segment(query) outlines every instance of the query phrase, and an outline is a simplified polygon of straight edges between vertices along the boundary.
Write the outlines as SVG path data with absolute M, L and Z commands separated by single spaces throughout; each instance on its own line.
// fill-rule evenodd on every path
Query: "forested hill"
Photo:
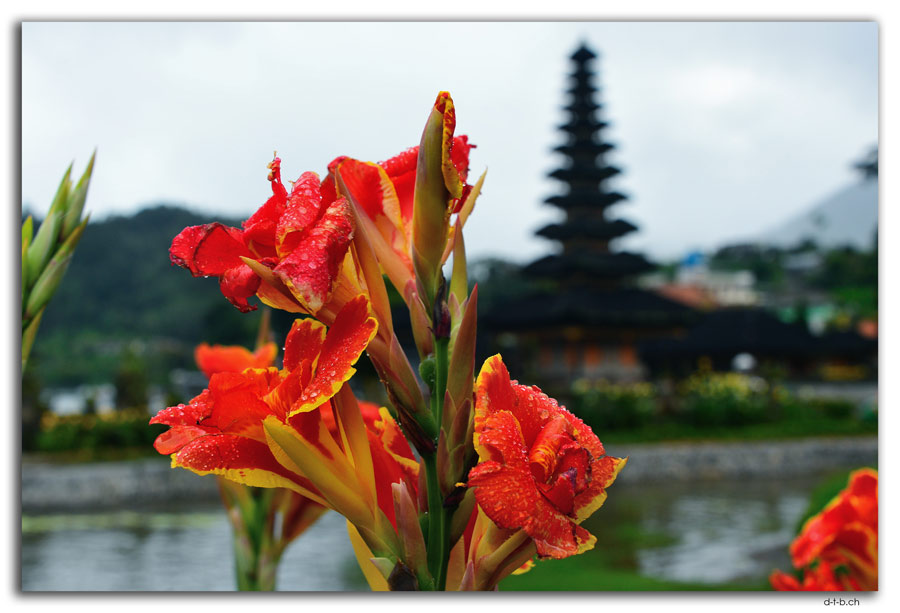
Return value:
M 35 369 L 44 385 L 73 385 L 84 382 L 111 381 L 124 354 L 144 361 L 151 379 L 162 382 L 171 367 L 190 367 L 193 346 L 202 341 L 251 344 L 255 337 L 258 313 L 243 316 L 226 301 L 219 291 L 216 279 L 193 278 L 187 271 L 171 264 L 167 254 L 172 238 L 186 226 L 207 223 L 213 219 L 174 206 L 156 206 L 130 216 L 118 216 L 89 224 L 77 248 L 67 274 L 45 313 L 29 366 Z M 230 225 L 240 225 L 236 220 L 220 220 Z

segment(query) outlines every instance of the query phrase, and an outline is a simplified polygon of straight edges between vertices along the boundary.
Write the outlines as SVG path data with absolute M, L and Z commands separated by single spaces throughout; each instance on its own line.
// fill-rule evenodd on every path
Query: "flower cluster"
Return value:
M 198 351 L 221 362 L 208 370 L 210 387 L 186 404 L 166 409 L 151 421 L 171 426 L 156 442 L 158 452 L 172 455 L 172 465 L 254 487 L 285 489 L 347 518 L 349 535 L 364 575 L 373 589 L 491 590 L 507 575 L 529 569 L 532 558 L 563 558 L 591 548 L 596 540 L 579 524 L 600 507 L 625 460 L 608 456 L 595 433 L 539 389 L 513 382 L 499 355 L 489 359 L 475 378 L 478 291 L 468 284 L 463 228 L 473 211 L 485 175 L 469 185 L 469 139 L 455 134 L 456 112 L 450 95 L 441 91 L 429 115 L 419 145 L 377 164 L 342 156 L 330 162 L 326 178 L 304 172 L 288 192 L 282 184 L 279 158 L 268 166 L 273 195 L 238 229 L 215 223 L 187 228 L 172 241 L 170 259 L 196 276 L 217 276 L 224 296 L 242 312 L 256 308 L 248 300 L 254 296 L 268 306 L 308 316 L 297 320 L 286 337 L 282 369 L 269 365 L 275 349 Z M 365 351 L 385 388 L 389 406 L 382 407 L 359 401 L 349 386 L 355 363 Z M 385 278 L 398 290 L 408 308 L 420 367 L 414 370 L 395 334 Z M 448 281 L 442 271 L 452 255 L 452 275 Z M 220 364 L 241 365 L 225 372 Z
M 851 474 L 847 488 L 840 492 L 821 512 L 807 520 L 790 548 L 793 563 L 801 578 L 779 571 L 773 572 L 769 579 L 776 590 L 830 591 L 863 590 L 878 590 L 878 476 L 874 469 L 860 469 Z

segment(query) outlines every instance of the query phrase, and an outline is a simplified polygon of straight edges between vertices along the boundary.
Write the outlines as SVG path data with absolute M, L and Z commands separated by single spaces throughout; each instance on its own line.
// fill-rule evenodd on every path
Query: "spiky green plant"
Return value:
M 26 219 L 22 228 L 22 367 L 24 371 L 44 310 L 61 281 L 87 224 L 89 216 L 82 217 L 95 157 L 94 153 L 78 183 L 73 186 L 71 177 L 72 165 L 68 168 L 53 199 L 50 209 L 35 235 L 31 215 Z

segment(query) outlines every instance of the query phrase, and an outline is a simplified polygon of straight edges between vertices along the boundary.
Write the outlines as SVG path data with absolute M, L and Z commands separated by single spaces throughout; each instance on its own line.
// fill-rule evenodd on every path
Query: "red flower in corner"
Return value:
M 794 576 L 777 570 L 770 575 L 770 582 L 775 590 L 782 591 L 857 591 L 862 589 L 856 579 L 849 575 L 846 568 L 840 566 L 836 569 L 826 561 L 820 561 L 816 564 L 803 570 L 802 582 Z
M 871 469 L 860 469 L 851 474 L 847 488 L 842 491 L 819 513 L 807 520 L 790 548 L 793 564 L 803 575 L 802 583 L 792 576 L 777 570 L 769 577 L 773 587 L 778 590 L 876 590 L 878 582 L 878 500 L 877 496 L 878 480 L 877 472 Z
M 247 301 L 254 294 L 273 306 L 296 312 L 302 310 L 314 314 L 327 302 L 333 291 L 353 234 L 352 218 L 347 200 L 336 196 L 333 180 L 321 182 L 314 172 L 303 173 L 288 193 L 281 181 L 280 159 L 276 157 L 269 165 L 273 194 L 259 210 L 242 224 L 242 230 L 215 223 L 185 228 L 173 241 L 169 252 L 172 263 L 185 268 L 195 276 L 215 276 L 219 278 L 221 291 L 231 303 L 244 312 L 255 310 Z
M 603 445 L 589 427 L 535 387 L 520 385 L 512 380 L 500 356 L 496 355 L 486 361 L 476 383 L 475 444 L 481 462 L 470 471 L 468 485 L 475 488 L 476 500 L 491 520 L 501 528 L 521 528 L 534 540 L 539 556 L 562 558 L 590 549 L 597 539 L 578 525 L 604 503 L 607 489 L 627 460 L 605 455 Z

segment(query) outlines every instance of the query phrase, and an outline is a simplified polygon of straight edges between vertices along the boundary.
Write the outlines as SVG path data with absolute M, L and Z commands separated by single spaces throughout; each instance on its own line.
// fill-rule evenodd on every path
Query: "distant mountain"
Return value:
M 111 381 L 126 354 L 144 361 L 151 380 L 164 382 L 171 368 L 193 368 L 192 349 L 200 341 L 251 344 L 255 337 L 258 315 L 241 315 L 219 292 L 217 279 L 194 279 L 189 272 L 171 264 L 167 253 L 173 237 L 185 227 L 214 221 L 211 215 L 203 216 L 178 207 L 161 205 L 143 210 L 131 216 L 117 216 L 88 224 L 65 277 L 45 312 L 29 364 L 39 374 L 45 385 L 65 385 Z M 230 225 L 240 225 L 236 220 L 220 220 Z
M 846 246 L 851 246 L 865 251 L 872 247 L 878 224 L 878 182 L 876 176 L 848 186 L 836 192 L 814 205 L 805 212 L 771 228 L 757 237 L 758 242 L 785 248 L 793 247 L 807 239 L 812 239 L 820 247 L 832 248 Z

